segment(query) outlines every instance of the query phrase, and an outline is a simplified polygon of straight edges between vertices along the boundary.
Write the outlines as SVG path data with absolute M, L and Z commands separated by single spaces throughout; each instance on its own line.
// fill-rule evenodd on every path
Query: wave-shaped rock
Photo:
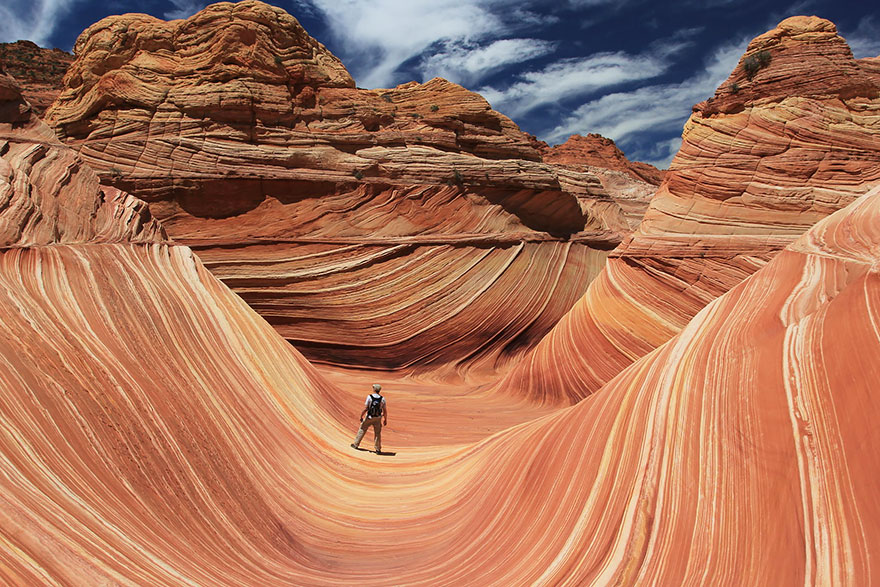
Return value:
M 111 16 L 88 28 L 76 42 L 76 59 L 65 78 L 66 87 L 47 115 L 53 127 L 108 183 L 144 198 L 175 241 L 194 246 L 207 264 L 313 360 L 388 368 L 454 363 L 464 369 L 476 361 L 491 371 L 543 337 L 581 294 L 612 248 L 631 230 L 621 208 L 592 173 L 541 163 L 540 144 L 477 95 L 441 79 L 383 90 L 358 90 L 342 64 L 285 12 L 256 1 L 214 4 L 188 19 L 166 22 L 142 15 Z M 346 308 L 370 310 L 351 315 Z
M 341 391 L 326 383 L 289 344 L 205 269 L 186 247 L 157 244 L 91 244 L 12 248 L 0 252 L 0 425 L 0 558 L 3 581 L 15 584 L 184 584 L 223 585 L 684 584 L 714 581 L 745 583 L 867 584 L 877 572 L 880 508 L 876 499 L 877 441 L 875 381 L 880 377 L 880 189 L 816 225 L 762 269 L 704 308 L 678 335 L 625 370 L 592 396 L 574 406 L 457 448 L 402 447 L 393 461 L 339 450 L 350 441 Z M 425 436 L 461 424 L 451 408 L 410 422 Z M 414 418 L 401 409 L 394 418 Z
M 856 60 L 832 23 L 815 17 L 791 17 L 771 31 L 753 40 L 734 72 L 710 100 L 697 105 L 683 132 L 683 143 L 638 229 L 609 256 L 607 265 L 573 309 L 510 377 L 509 383 L 549 402 L 576 401 L 597 389 L 627 365 L 666 341 L 681 329 L 704 305 L 754 272 L 803 231 L 828 214 L 852 202 L 880 180 L 880 147 L 877 111 L 880 105 L 880 79 L 874 60 Z

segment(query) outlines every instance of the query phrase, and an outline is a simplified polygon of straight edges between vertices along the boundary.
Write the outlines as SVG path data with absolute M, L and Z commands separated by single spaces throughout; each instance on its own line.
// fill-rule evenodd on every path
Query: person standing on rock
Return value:
M 387 425 L 387 418 L 388 412 L 385 399 L 380 393 L 382 387 L 378 384 L 372 384 L 373 392 L 367 396 L 364 408 L 360 415 L 361 424 L 354 441 L 351 445 L 352 448 L 359 449 L 359 445 L 367 429 L 372 425 L 374 432 L 376 454 L 381 453 L 381 432 L 382 426 Z

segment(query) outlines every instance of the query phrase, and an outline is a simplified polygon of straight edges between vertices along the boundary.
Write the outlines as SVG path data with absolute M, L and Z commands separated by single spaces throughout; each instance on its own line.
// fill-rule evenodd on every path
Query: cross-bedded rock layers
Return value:
M 770 32 L 753 39 L 736 69 L 711 99 L 697 105 L 683 132 L 683 143 L 636 232 L 612 252 L 604 269 L 575 307 L 516 369 L 505 383 L 549 402 L 574 402 L 599 388 L 628 364 L 659 346 L 679 331 L 707 303 L 762 266 L 782 248 L 818 220 L 853 201 L 880 180 L 880 74 L 874 59 L 856 60 L 832 23 L 816 17 L 791 17 Z
M 165 22 L 143 15 L 112 16 L 90 27 L 79 37 L 64 89 L 47 116 L 55 129 L 109 183 L 144 198 L 175 240 L 192 246 L 206 265 L 310 358 L 326 362 L 382 368 L 418 367 L 485 368 L 489 373 L 539 340 L 577 300 L 604 263 L 607 254 L 630 230 L 624 213 L 592 173 L 542 164 L 539 144 L 479 96 L 441 79 L 384 90 L 359 90 L 341 63 L 284 11 L 261 3 L 215 4 L 186 20 Z
M 400 409 L 395 416 L 428 438 L 400 446 L 394 460 L 348 450 L 354 420 L 344 391 L 330 384 L 280 335 L 208 271 L 188 247 L 170 244 L 142 201 L 99 186 L 96 175 L 37 121 L 10 78 L 0 78 L 0 462 L 0 582 L 5 584 L 236 585 L 618 585 L 753 584 L 868 585 L 880 574 L 879 428 L 877 386 L 880 370 L 880 187 L 865 194 L 856 181 L 818 190 L 829 207 L 852 203 L 818 222 L 757 271 L 704 306 L 683 327 L 576 405 L 550 410 L 515 386 L 469 395 L 486 412 L 501 405 L 522 415 L 514 426 L 479 437 L 443 398 L 431 402 L 421 420 Z M 449 442 L 449 430 L 462 428 L 475 437 Z

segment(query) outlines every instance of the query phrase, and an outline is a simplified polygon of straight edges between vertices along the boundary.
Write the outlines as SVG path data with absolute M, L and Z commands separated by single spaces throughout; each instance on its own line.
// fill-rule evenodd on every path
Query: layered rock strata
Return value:
M 630 229 L 623 212 L 594 174 L 542 164 L 539 144 L 477 95 L 441 79 L 384 90 L 359 90 L 340 62 L 284 11 L 256 1 L 212 5 L 189 19 L 167 23 L 141 14 L 107 18 L 87 29 L 76 43 L 77 59 L 65 79 L 66 87 L 47 116 L 56 130 L 108 183 L 144 198 L 175 240 L 193 246 L 215 274 L 236 290 L 310 358 L 326 362 L 386 368 L 450 365 L 451 371 L 476 368 L 493 371 L 541 338 L 584 291 L 610 251 Z
M 276 332 L 198 263 L 187 247 L 158 244 L 76 244 L 6 249 L 0 255 L 0 493 L 0 577 L 8 584 L 230 585 L 693 584 L 719 580 L 745 584 L 869 584 L 880 570 L 880 508 L 876 496 L 878 402 L 874 385 L 880 376 L 880 191 L 875 191 L 817 225 L 762 269 L 704 308 L 680 333 L 578 404 L 530 422 L 528 401 L 517 425 L 476 442 L 444 447 L 443 430 L 462 427 L 454 411 L 435 410 L 424 422 L 401 410 L 394 417 L 436 438 L 431 447 L 395 445 L 396 457 L 349 452 L 352 414 L 340 407 L 341 391 L 328 384 Z
M 636 232 L 613 251 L 604 270 L 572 310 L 510 376 L 509 385 L 528 389 L 547 402 L 574 402 L 596 390 L 627 365 L 672 337 L 707 303 L 765 264 L 782 248 L 818 220 L 853 201 L 880 180 L 880 77 L 875 60 L 856 60 L 832 23 L 815 17 L 791 17 L 770 32 L 753 39 L 736 69 L 711 99 L 697 105 L 684 130 L 683 143 Z
M 50 128 L 37 118 L 13 77 L 0 74 L 0 247 L 27 246 L 102 241 L 148 242 L 166 240 L 164 230 L 151 215 L 145 203 L 115 188 L 100 186 L 96 174 L 82 163 L 76 152 L 59 142 Z

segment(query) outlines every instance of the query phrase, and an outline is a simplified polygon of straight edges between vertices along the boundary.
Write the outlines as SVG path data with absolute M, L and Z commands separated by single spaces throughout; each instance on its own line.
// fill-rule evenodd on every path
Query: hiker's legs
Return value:
M 361 422 L 360 426 L 353 443 L 354 447 L 358 447 L 367 429 L 370 418 L 366 418 Z

